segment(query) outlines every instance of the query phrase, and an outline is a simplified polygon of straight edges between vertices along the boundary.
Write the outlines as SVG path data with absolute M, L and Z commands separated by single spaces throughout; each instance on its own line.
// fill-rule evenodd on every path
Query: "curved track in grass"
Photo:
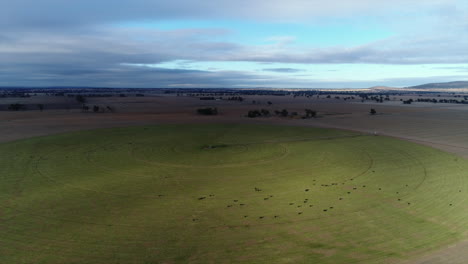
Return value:
M 456 156 L 427 147 L 386 137 L 365 135 L 338 130 L 276 126 L 232 125 L 167 125 L 95 130 L 21 140 L 0 145 L 0 263 L 225 263 L 239 262 L 256 263 L 395 263 L 461 239 L 468 228 L 468 162 Z

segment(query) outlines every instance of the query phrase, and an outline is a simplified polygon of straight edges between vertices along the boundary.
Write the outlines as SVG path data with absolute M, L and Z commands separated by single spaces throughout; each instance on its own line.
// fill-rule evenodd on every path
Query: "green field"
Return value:
M 94 130 L 27 139 L 0 145 L 0 263 L 110 263 L 380 263 L 405 259 L 462 239 L 468 229 L 468 162 L 454 155 L 427 147 L 386 137 L 335 130 L 278 126 L 231 125 L 166 125 Z

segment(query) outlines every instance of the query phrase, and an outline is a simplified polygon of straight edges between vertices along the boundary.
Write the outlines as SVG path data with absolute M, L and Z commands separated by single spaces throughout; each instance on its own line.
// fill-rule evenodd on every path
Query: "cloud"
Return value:
M 16 84 L 39 85 L 60 84 L 85 84 L 99 86 L 129 86 L 140 87 L 169 86 L 178 84 L 207 86 L 270 85 L 275 81 L 282 85 L 292 86 L 309 84 L 315 86 L 314 82 L 283 77 L 274 77 L 276 73 L 295 73 L 301 70 L 288 67 L 265 68 L 261 75 L 242 71 L 226 71 L 221 68 L 210 71 L 176 69 L 172 70 L 143 66 L 173 61 L 283 63 L 320 64 L 364 63 L 369 64 L 460 64 L 468 62 L 468 29 L 467 10 L 455 0 L 403 0 L 385 1 L 363 0 L 344 1 L 340 0 L 321 1 L 315 0 L 245 0 L 233 1 L 229 0 L 209 1 L 181 0 L 164 1 L 136 0 L 93 1 L 17 0 L 3 5 L 0 11 L 0 85 Z M 412 17 L 402 21 L 402 27 L 407 27 L 409 31 L 390 38 L 357 46 L 324 46 L 319 48 L 300 43 L 300 37 L 285 35 L 281 32 L 267 40 L 267 44 L 257 45 L 233 38 L 233 32 L 227 28 L 216 28 L 216 19 L 259 21 L 263 23 L 276 22 L 312 23 L 321 18 L 335 18 L 369 14 L 394 21 L 392 15 L 401 11 L 415 12 L 421 10 L 437 10 L 430 24 L 413 26 L 426 19 Z M 194 28 L 189 25 L 182 29 L 166 30 L 121 26 L 130 21 L 166 21 L 191 19 L 212 20 L 212 28 Z M 330 84 L 343 84 L 329 79 Z M 318 79 L 316 85 L 327 81 Z
M 158 0 L 123 0 L 101 1 L 87 0 L 71 1 L 43 0 L 39 1 L 31 0 L 16 0 L 2 6 L 0 10 L 0 25 L 8 27 L 27 27 L 58 28 L 65 27 L 69 28 L 82 25 L 112 23 L 118 21 L 153 20 L 184 19 L 242 19 L 273 21 L 300 21 L 309 20 L 315 17 L 334 16 L 348 16 L 358 14 L 367 14 L 412 9 L 419 10 L 436 5 L 440 6 L 455 5 L 458 1 L 452 0 L 417 0 L 413 1 L 401 0 L 386 1 L 364 0 L 343 1 L 337 0 L 322 1 L 318 0 L 240 0 L 236 1 L 228 0 L 209 1 L 189 0 L 174 0 L 170 1 Z
M 294 73 L 304 71 L 303 69 L 287 68 L 266 68 L 262 70 L 265 71 L 276 72 L 283 73 Z
M 127 30 L 123 31 L 112 30 L 96 33 L 30 33 L 5 35 L 0 45 L 0 67 L 1 85 L 19 84 L 24 85 L 72 85 L 148 87 L 169 87 L 178 84 L 185 87 L 191 86 L 218 87 L 268 86 L 283 85 L 287 87 L 321 86 L 350 84 L 357 85 L 356 81 L 338 82 L 331 80 L 320 80 L 314 81 L 252 74 L 244 71 L 222 71 L 170 70 L 159 68 L 128 66 L 132 64 L 141 66 L 181 60 L 193 62 L 208 61 L 218 61 L 222 62 L 237 61 L 284 63 L 324 64 L 359 63 L 390 64 L 454 63 L 466 63 L 468 59 L 468 52 L 460 42 L 448 41 L 445 35 L 421 38 L 399 38 L 384 40 L 356 47 L 298 48 L 293 44 L 280 46 L 274 45 L 244 45 L 226 42 L 209 41 L 208 35 L 225 33 L 208 30 L 164 31 L 145 29 Z M 287 67 L 263 68 L 265 72 L 280 73 L 296 73 L 299 69 Z
M 408 86 L 431 82 L 440 82 L 460 79 L 462 77 L 454 75 L 405 78 L 385 78 L 373 80 L 345 79 L 323 79 L 319 77 L 315 78 L 296 76 L 292 77 L 258 74 L 242 71 L 209 71 L 178 69 L 159 68 L 144 66 L 121 65 L 101 68 L 97 67 L 91 69 L 85 65 L 77 65 L 73 66 L 67 63 L 53 65 L 47 64 L 41 65 L 37 64 L 31 65 L 24 64 L 13 67 L 7 68 L 0 64 L 0 86 L 85 86 L 108 87 L 175 88 L 203 87 L 208 88 L 248 88 L 261 87 L 290 88 L 364 88 L 378 85 L 399 86 Z
M 442 66 L 440 67 L 431 67 L 434 69 L 451 70 L 457 72 L 464 72 L 464 73 L 468 72 L 468 66 Z
M 468 59 L 468 39 L 457 36 L 448 35 L 405 37 L 396 37 L 359 46 L 343 47 L 310 48 L 306 46 L 300 47 L 296 45 L 251 45 L 214 41 L 209 41 L 209 36 L 214 32 L 210 30 L 164 31 L 145 29 L 128 30 L 122 31 L 113 30 L 99 32 L 99 34 L 35 33 L 25 33 L 20 36 L 14 34 L 9 38 L 0 43 L 0 59 L 5 62 L 16 63 L 26 62 L 30 63 L 47 61 L 52 64 L 62 61 L 67 61 L 71 64 L 86 64 L 90 67 L 98 66 L 104 64 L 110 66 L 122 63 L 145 64 L 153 64 L 175 60 L 198 61 L 237 61 L 314 64 L 357 63 L 392 64 L 466 63 Z

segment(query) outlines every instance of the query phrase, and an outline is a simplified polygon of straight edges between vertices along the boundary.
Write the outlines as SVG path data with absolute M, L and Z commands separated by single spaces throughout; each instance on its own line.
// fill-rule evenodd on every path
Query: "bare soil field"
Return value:
M 405 105 L 398 101 L 390 101 L 382 103 L 362 103 L 358 100 L 343 101 L 334 99 L 294 97 L 288 96 L 250 96 L 242 102 L 230 101 L 204 101 L 194 97 L 168 96 L 89 98 L 88 105 L 108 105 L 114 108 L 116 112 L 96 113 L 84 113 L 78 109 L 47 109 L 47 103 L 54 104 L 53 97 L 47 99 L 44 111 L 35 110 L 27 111 L 0 111 L 0 141 L 9 141 L 29 137 L 71 131 L 106 127 L 166 123 L 228 123 L 235 122 L 250 123 L 281 124 L 303 126 L 330 127 L 391 136 L 417 142 L 458 154 L 468 158 L 468 105 L 420 103 Z M 248 110 L 265 109 L 271 111 L 286 109 L 290 112 L 297 112 L 302 115 L 305 108 L 312 109 L 318 112 L 316 118 L 306 119 L 274 116 L 268 117 L 246 118 Z M 218 116 L 202 116 L 196 114 L 196 108 L 215 107 L 220 111 Z M 377 115 L 369 115 L 370 108 L 376 109 Z M 12 100 L 1 98 L 0 104 L 6 104 L 2 100 Z M 64 102 L 59 97 L 57 102 Z M 273 103 L 268 106 L 267 102 Z
M 0 142 L 4 142 L 37 136 L 89 129 L 152 124 L 229 123 L 281 124 L 295 126 L 329 127 L 395 137 L 419 143 L 457 154 L 468 159 L 468 105 L 450 104 L 416 103 L 405 105 L 397 98 L 381 103 L 362 102 L 358 99 L 344 101 L 340 99 L 328 98 L 280 96 L 246 96 L 244 101 L 211 100 L 207 101 L 194 97 L 167 95 L 153 96 L 140 97 L 122 97 L 88 98 L 87 105 L 111 106 L 115 111 L 102 113 L 84 112 L 77 108 L 52 109 L 47 105 L 62 104 L 74 104 L 69 98 L 43 97 L 20 98 L 23 104 L 45 104 L 44 111 L 35 110 L 19 111 L 0 111 Z M 465 263 L 468 258 L 468 243 L 466 241 L 418 258 L 408 263 L 421 264 L 452 263 Z M 287 109 L 288 113 L 299 112 L 298 117 L 281 117 L 277 116 L 250 118 L 246 117 L 248 110 L 267 109 L 272 113 L 276 110 Z M 196 114 L 196 108 L 216 107 L 220 113 L 215 116 L 205 116 Z M 317 111 L 317 117 L 308 119 L 298 118 L 304 113 L 304 109 L 312 109 Z M 0 105 L 7 105 L 18 101 L 11 98 L 0 98 Z M 374 115 L 368 114 L 371 107 L 378 112 Z

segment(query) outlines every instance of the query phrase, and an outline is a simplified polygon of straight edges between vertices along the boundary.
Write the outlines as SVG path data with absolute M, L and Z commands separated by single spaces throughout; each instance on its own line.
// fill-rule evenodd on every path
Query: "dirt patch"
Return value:
M 468 241 L 464 241 L 454 244 L 455 245 L 450 245 L 437 251 L 424 256 L 419 258 L 404 262 L 401 264 L 466 264 L 468 259 Z

